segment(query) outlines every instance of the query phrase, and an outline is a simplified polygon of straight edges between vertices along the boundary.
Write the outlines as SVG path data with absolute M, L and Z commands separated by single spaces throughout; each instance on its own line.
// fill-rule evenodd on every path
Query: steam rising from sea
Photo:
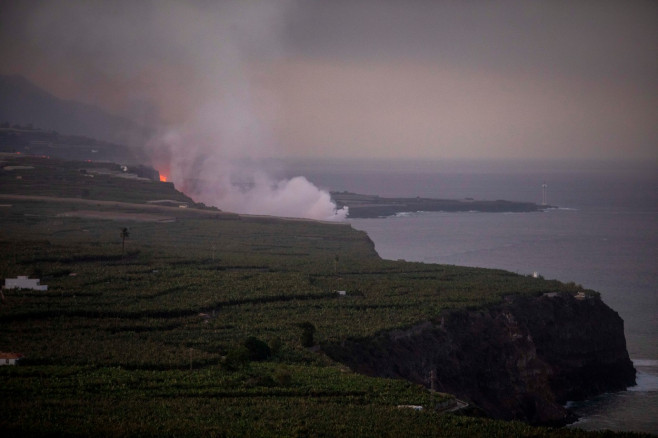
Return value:
M 181 17 L 190 18 L 183 33 L 169 30 L 164 34 L 166 40 L 184 48 L 183 57 L 187 62 L 195 78 L 183 92 L 188 92 L 194 99 L 187 98 L 187 110 L 174 124 L 170 124 L 151 140 L 149 147 L 156 169 L 167 172 L 169 178 L 178 188 L 196 200 L 231 212 L 327 220 L 345 220 L 347 209 L 337 209 L 328 192 L 320 189 L 302 176 L 286 179 L 277 179 L 259 162 L 276 156 L 278 147 L 270 134 L 267 118 L 276 117 L 276 102 L 270 102 L 266 91 L 253 83 L 254 66 L 282 53 L 283 45 L 279 40 L 279 32 L 286 18 L 287 1 L 271 3 L 258 3 L 227 2 L 216 7 L 184 5 L 178 3 L 168 4 L 169 9 L 176 10 L 176 29 L 181 25 Z
M 327 191 L 321 190 L 303 176 L 298 176 L 288 179 L 275 179 L 259 159 L 263 148 L 267 149 L 267 140 L 255 129 L 241 131 L 234 125 L 235 119 L 221 116 L 222 108 L 218 108 L 216 113 L 211 111 L 179 127 L 169 128 L 162 134 L 152 139 L 149 145 L 156 168 L 167 175 L 167 180 L 195 200 L 228 211 L 246 214 L 266 215 L 336 221 L 344 220 L 348 212 L 347 207 L 338 209 Z M 260 127 L 254 118 L 248 113 L 245 120 L 251 126 Z M 218 115 L 213 121 L 212 114 Z
M 328 220 L 345 220 L 347 209 L 337 209 L 328 192 L 321 190 L 302 176 L 286 179 L 275 179 L 266 168 L 258 163 L 277 154 L 277 146 L 269 134 L 269 127 L 263 117 L 263 106 L 271 109 L 277 105 L 267 105 L 267 96 L 260 89 L 255 93 L 250 66 L 282 51 L 282 45 L 278 41 L 278 31 L 285 18 L 285 1 L 271 7 L 262 2 L 255 7 L 236 2 L 222 5 L 218 10 L 211 10 L 215 19 L 198 37 L 206 39 L 198 45 L 193 45 L 189 48 L 200 52 L 192 58 L 194 68 L 202 72 L 206 79 L 195 95 L 200 99 L 177 126 L 169 126 L 162 135 L 152 141 L 150 145 L 156 162 L 164 157 L 168 158 L 165 164 L 175 185 L 195 200 L 232 212 Z M 185 11 L 196 16 L 209 12 L 202 9 L 193 8 Z
M 320 220 L 340 221 L 345 219 L 348 213 L 347 206 L 338 210 L 327 191 L 318 188 L 303 176 L 297 176 L 290 179 L 274 179 L 264 167 L 245 157 L 231 157 L 220 146 L 222 138 L 221 133 L 217 133 L 216 139 L 206 144 L 197 142 L 194 135 L 186 135 L 184 130 L 173 130 L 152 141 L 152 148 L 156 150 L 154 159 L 157 167 L 168 173 L 168 181 L 172 181 L 181 190 L 197 201 L 236 213 L 306 218 Z

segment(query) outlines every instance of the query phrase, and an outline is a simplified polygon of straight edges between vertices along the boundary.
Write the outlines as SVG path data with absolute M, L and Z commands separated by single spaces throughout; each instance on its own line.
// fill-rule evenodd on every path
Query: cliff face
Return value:
M 451 312 L 437 321 L 419 324 L 409 329 L 387 332 L 368 339 L 346 341 L 339 345 L 325 345 L 325 351 L 333 358 L 347 364 L 354 370 L 368 375 L 407 379 L 471 402 L 495 418 L 523 420 L 535 424 L 563 424 L 569 421 L 569 413 L 562 407 L 567 400 L 577 400 L 607 391 L 621 390 L 635 383 L 635 372 L 626 349 L 622 319 L 597 297 L 577 299 L 568 294 L 548 294 L 541 297 L 513 297 L 502 304 L 487 309 Z

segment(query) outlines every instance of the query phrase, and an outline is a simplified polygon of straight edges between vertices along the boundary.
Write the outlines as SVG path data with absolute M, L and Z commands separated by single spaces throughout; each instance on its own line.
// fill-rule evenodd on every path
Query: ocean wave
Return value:
M 635 392 L 658 392 L 658 376 L 642 372 L 638 372 L 636 378 L 636 385 L 632 387 L 628 388 L 628 391 Z
M 636 381 L 636 385 L 627 389 L 628 391 L 639 392 L 653 392 L 658 391 L 658 360 L 648 359 L 634 359 L 633 363 L 637 370 Z
M 652 359 L 632 359 L 633 365 L 637 367 L 654 367 L 658 368 L 658 360 Z

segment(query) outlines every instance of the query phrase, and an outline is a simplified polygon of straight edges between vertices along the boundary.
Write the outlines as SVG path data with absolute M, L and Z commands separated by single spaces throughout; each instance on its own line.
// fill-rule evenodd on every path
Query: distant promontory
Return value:
M 365 195 L 344 191 L 342 192 L 331 192 L 332 199 L 336 202 L 338 208 L 349 207 L 349 218 L 373 218 L 391 216 L 399 213 L 408 212 L 433 211 L 458 212 L 472 211 L 483 212 L 536 212 L 556 207 L 547 205 L 541 205 L 529 202 L 519 202 L 503 200 L 476 200 L 471 198 L 459 199 L 438 199 L 417 197 L 413 198 L 388 198 L 375 195 Z

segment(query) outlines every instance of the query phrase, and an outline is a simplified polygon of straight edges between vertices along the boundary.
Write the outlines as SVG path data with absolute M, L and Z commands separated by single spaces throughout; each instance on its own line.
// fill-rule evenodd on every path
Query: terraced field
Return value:
M 581 290 L 577 285 L 526 277 L 502 271 L 380 260 L 369 237 L 347 225 L 238 215 L 194 208 L 155 207 L 144 203 L 162 190 L 154 181 L 145 194 L 135 184 L 132 196 L 136 203 L 118 203 L 114 196 L 98 200 L 75 198 L 77 187 L 57 189 L 59 198 L 30 198 L 40 192 L 15 190 L 26 196 L 0 199 L 0 275 L 4 278 L 27 275 L 49 286 L 47 291 L 4 289 L 0 311 L 0 350 L 24 354 L 18 367 L 0 367 L 0 428 L 5 436 L 507 436 L 591 436 L 583 431 L 539 428 L 443 412 L 453 398 L 404 381 L 365 377 L 324 356 L 321 346 L 437 318 L 444 312 L 461 308 L 482 308 L 509 295 Z M 135 220 L 141 215 L 154 215 L 154 207 L 171 221 Z M 48 169 L 53 182 L 73 165 Z M 130 230 L 122 249 L 121 229 Z M 403 408 L 399 405 L 420 405 L 424 410 Z

